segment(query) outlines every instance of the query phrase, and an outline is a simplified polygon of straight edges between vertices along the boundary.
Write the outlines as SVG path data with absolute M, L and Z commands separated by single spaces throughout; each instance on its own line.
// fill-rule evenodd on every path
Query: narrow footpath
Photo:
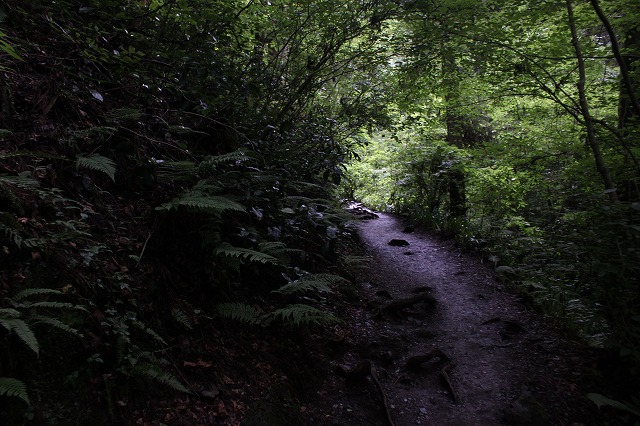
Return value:
M 378 218 L 359 223 L 360 238 L 369 251 L 370 261 L 357 278 L 361 303 L 344 313 L 348 322 L 346 334 L 351 346 L 336 362 L 337 375 L 328 382 L 320 397 L 326 406 L 310 420 L 310 424 L 390 425 L 573 425 L 610 424 L 584 395 L 591 390 L 583 381 L 583 370 L 588 368 L 589 348 L 570 342 L 511 293 L 496 278 L 492 267 L 478 257 L 461 253 L 452 241 L 442 241 L 430 235 L 410 229 L 396 216 L 380 213 Z

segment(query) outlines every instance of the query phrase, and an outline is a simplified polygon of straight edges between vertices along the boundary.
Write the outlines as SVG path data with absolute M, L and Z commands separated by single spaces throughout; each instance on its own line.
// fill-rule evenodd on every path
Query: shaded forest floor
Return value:
M 225 330 L 217 326 L 204 333 L 200 341 L 185 339 L 181 358 L 186 381 L 200 387 L 207 382 L 212 383 L 205 391 L 214 398 L 177 397 L 170 394 L 121 410 L 122 420 L 130 424 L 209 425 L 390 425 L 531 425 L 610 425 L 633 424 L 610 407 L 598 408 L 584 396 L 590 392 L 606 393 L 615 383 L 606 354 L 575 341 L 539 315 L 509 290 L 508 284 L 495 275 L 492 264 L 483 263 L 481 257 L 460 252 L 452 240 L 444 240 L 419 230 L 407 234 L 402 218 L 380 213 L 379 218 L 358 222 L 359 242 L 347 242 L 342 250 L 362 257 L 359 268 L 353 270 L 353 285 L 336 292 L 329 302 L 344 322 L 325 330 L 311 329 L 299 331 L 255 328 L 230 323 Z
M 345 379 L 337 375 L 328 380 L 321 394 L 323 405 L 316 407 L 311 424 L 385 425 L 392 421 L 397 425 L 471 425 L 475 424 L 542 425 L 575 425 L 624 424 L 611 409 L 600 410 L 584 396 L 589 392 L 602 392 L 604 384 L 598 368 L 607 362 L 598 351 L 571 340 L 529 308 L 523 301 L 509 291 L 490 266 L 482 263 L 478 257 L 461 253 L 452 241 L 440 240 L 422 232 L 408 233 L 400 218 L 380 213 L 379 218 L 363 222 L 360 227 L 360 236 L 370 255 L 370 262 L 358 275 L 360 299 L 343 312 L 347 325 L 343 331 L 350 348 L 335 360 L 338 371 L 362 370 L 363 360 L 370 360 L 375 369 L 375 380 L 368 374 L 353 374 Z

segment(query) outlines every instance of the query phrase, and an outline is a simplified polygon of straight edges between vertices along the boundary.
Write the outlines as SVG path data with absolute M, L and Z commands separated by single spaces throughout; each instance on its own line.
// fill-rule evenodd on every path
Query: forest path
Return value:
M 421 232 L 403 233 L 404 225 L 396 216 L 380 213 L 379 218 L 360 222 L 359 234 L 371 257 L 368 267 L 358 277 L 362 305 L 345 313 L 351 330 L 352 348 L 337 362 L 348 370 L 364 360 L 371 360 L 387 399 L 387 408 L 395 425 L 546 425 L 598 424 L 592 407 L 574 381 L 572 370 L 580 364 L 580 347 L 567 343 L 497 281 L 491 267 L 482 264 L 479 258 L 461 253 L 451 241 L 443 241 Z M 379 393 L 370 378 L 356 383 L 337 378 L 323 393 L 331 412 L 312 424 L 386 425 L 384 404 L 378 399 Z M 427 303 L 419 303 L 400 310 L 384 310 L 388 303 L 411 297 L 425 289 L 437 301 L 435 307 Z M 447 368 L 447 360 L 433 358 L 410 370 L 406 368 L 407 359 L 426 354 L 433 350 L 441 350 L 452 365 Z M 444 366 L 457 397 L 456 402 L 440 372 Z M 388 245 L 392 239 L 407 241 L 407 246 Z

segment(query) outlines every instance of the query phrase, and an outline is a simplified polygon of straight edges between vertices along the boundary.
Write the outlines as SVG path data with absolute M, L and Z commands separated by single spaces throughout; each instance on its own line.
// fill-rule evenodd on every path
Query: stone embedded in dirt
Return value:
M 388 245 L 393 246 L 401 247 L 405 247 L 410 245 L 409 242 L 403 239 L 391 239 L 388 243 Z
M 538 401 L 530 390 L 525 386 L 522 390 L 520 396 L 505 409 L 503 420 L 506 425 L 520 426 L 529 425 L 534 426 L 551 424 L 548 414 L 543 404 Z
M 392 299 L 392 297 L 388 291 L 386 290 L 380 290 L 375 293 L 376 296 L 385 298 L 390 299 Z
M 411 225 L 405 227 L 402 232 L 405 233 L 413 233 L 415 231 L 415 227 Z
M 380 311 L 392 312 L 396 312 L 401 310 L 405 308 L 411 307 L 417 304 L 422 303 L 431 308 L 437 304 L 436 299 L 432 296 L 425 293 L 419 293 L 415 295 L 407 298 L 394 300 L 383 306 Z
M 415 254 L 411 251 L 406 251 L 402 253 L 405 255 L 411 255 Z
M 517 272 L 516 271 L 514 268 L 507 266 L 499 266 L 495 268 L 495 270 L 496 274 L 509 275 L 513 275 Z
M 437 336 L 437 334 L 431 330 L 425 329 L 417 329 L 415 332 L 415 336 L 418 338 L 427 339 L 431 339 Z
M 353 215 L 363 220 L 377 219 L 379 216 L 373 211 L 364 206 L 363 204 L 353 202 L 345 209 Z

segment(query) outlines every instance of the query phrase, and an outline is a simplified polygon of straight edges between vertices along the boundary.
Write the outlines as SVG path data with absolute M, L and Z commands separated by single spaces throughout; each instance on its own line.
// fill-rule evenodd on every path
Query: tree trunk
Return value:
M 617 197 L 614 184 L 607 166 L 604 160 L 600 145 L 595 132 L 595 124 L 590 113 L 588 101 L 586 97 L 585 84 L 586 78 L 585 63 L 578 37 L 573 10 L 572 0 L 566 0 L 567 11 L 568 15 L 568 21 L 572 37 L 572 43 L 575 50 L 578 63 L 579 79 L 577 86 L 579 94 L 579 99 L 580 111 L 585 123 L 587 135 L 587 142 L 592 151 L 595 160 L 596 168 L 604 183 L 605 191 L 612 201 L 617 201 Z
M 449 46 L 444 45 L 443 48 L 442 58 L 443 62 L 442 69 L 446 92 L 445 96 L 446 108 L 446 112 L 445 116 L 447 132 L 446 137 L 446 141 L 450 144 L 459 148 L 463 148 L 464 144 L 463 118 L 455 109 L 455 101 L 458 97 L 458 73 L 456 60 L 453 52 Z M 466 178 L 463 171 L 453 165 L 449 170 L 448 175 L 449 179 L 448 184 L 450 206 L 449 206 L 450 217 L 455 218 L 465 217 L 467 211 L 466 204 Z

